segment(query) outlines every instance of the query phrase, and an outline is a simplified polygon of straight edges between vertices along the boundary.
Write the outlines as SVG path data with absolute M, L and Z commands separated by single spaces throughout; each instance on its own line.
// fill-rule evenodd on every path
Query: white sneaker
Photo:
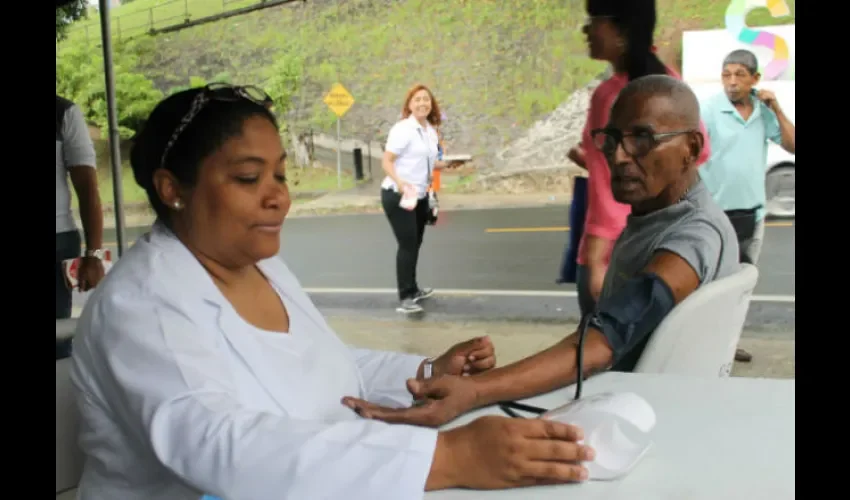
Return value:
M 418 303 L 417 305 L 416 299 L 409 298 L 401 301 L 400 305 L 396 309 L 396 311 L 402 313 L 406 314 L 419 313 L 425 311 Z

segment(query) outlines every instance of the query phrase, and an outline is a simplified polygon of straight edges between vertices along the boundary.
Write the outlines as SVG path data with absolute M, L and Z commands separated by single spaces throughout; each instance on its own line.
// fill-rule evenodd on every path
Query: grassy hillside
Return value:
M 365 140 L 381 138 L 398 117 L 405 92 L 415 81 L 431 85 L 449 119 L 443 129 L 453 149 L 479 155 L 491 153 L 562 103 L 570 94 L 605 69 L 605 65 L 588 59 L 581 27 L 585 18 L 583 0 L 307 0 L 154 37 L 155 51 L 143 61 L 144 71 L 163 90 L 189 83 L 191 77 L 214 78 L 226 73 L 236 83 L 266 83 L 276 60 L 285 55 L 303 57 L 303 78 L 287 123 L 296 130 L 334 131 L 335 119 L 320 99 L 339 80 L 355 96 L 356 103 L 342 121 L 343 136 Z M 663 60 L 678 67 L 682 30 L 721 28 L 728 0 L 657 0 L 659 19 L 656 40 Z M 120 23 L 122 36 L 141 35 L 153 22 L 156 28 L 182 21 L 186 9 L 182 0 L 137 0 L 113 10 L 113 32 Z M 185 4 L 192 19 L 257 2 L 250 0 L 188 0 Z M 748 16 L 749 25 L 788 24 L 793 18 L 774 19 L 763 9 Z M 91 19 L 76 26 L 70 34 L 72 40 L 83 36 L 88 22 L 90 38 L 97 25 L 96 13 Z M 795 11 L 795 0 L 786 0 L 791 10 Z

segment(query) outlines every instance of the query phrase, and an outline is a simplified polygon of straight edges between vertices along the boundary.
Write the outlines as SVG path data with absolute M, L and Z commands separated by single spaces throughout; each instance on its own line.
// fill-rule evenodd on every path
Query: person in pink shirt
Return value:
M 615 201 L 612 194 L 610 172 L 603 154 L 590 137 L 590 132 L 607 125 L 610 109 L 616 97 L 629 81 L 651 74 L 666 74 L 680 79 L 676 71 L 662 63 L 655 53 L 653 37 L 656 21 L 655 0 L 587 0 L 586 7 L 588 19 L 582 31 L 586 34 L 590 58 L 611 62 L 614 74 L 598 86 L 592 95 L 581 143 L 570 151 L 568 157 L 588 171 L 588 203 L 583 235 L 578 248 L 576 282 L 580 311 L 583 316 L 593 311 L 601 289 L 614 243 L 624 228 L 631 208 Z M 710 157 L 710 147 L 704 125 L 701 121 L 701 130 L 705 139 L 705 147 L 699 158 L 700 165 Z

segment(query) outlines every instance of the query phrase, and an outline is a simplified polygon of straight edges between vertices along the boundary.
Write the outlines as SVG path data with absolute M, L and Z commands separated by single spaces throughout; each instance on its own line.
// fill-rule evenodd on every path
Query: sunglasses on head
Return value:
M 207 104 L 212 101 L 234 102 L 244 99 L 265 107 L 272 101 L 270 96 L 264 91 L 258 87 L 250 85 L 246 86 L 239 86 L 223 83 L 212 83 L 202 88 L 192 102 L 189 110 L 181 120 L 170 138 L 163 151 L 159 168 L 164 168 L 167 156 L 181 134 Z
M 641 157 L 646 155 L 663 142 L 676 136 L 696 132 L 692 129 L 658 133 L 648 130 L 638 130 L 627 133 L 613 127 L 591 130 L 591 135 L 594 145 L 607 156 L 613 156 L 618 146 L 622 145 L 624 152 L 632 157 Z

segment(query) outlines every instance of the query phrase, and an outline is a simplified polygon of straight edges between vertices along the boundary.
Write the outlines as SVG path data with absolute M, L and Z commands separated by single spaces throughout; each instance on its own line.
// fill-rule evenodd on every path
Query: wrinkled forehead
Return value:
M 618 97 L 611 110 L 608 126 L 621 130 L 625 132 L 647 130 L 657 132 L 662 132 L 680 129 L 683 125 L 680 114 L 676 112 L 675 104 L 670 96 L 666 94 L 633 93 L 629 95 Z
M 730 73 L 740 75 L 752 76 L 755 73 L 750 68 L 743 64 L 734 62 L 728 62 L 723 67 L 723 73 Z

